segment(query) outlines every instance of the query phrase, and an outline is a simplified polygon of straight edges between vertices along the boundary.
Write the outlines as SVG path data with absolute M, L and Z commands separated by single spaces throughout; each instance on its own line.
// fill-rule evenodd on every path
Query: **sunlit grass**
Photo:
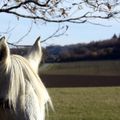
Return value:
M 120 120 L 120 87 L 105 87 L 107 88 L 101 87 L 97 87 L 99 88 L 52 88 L 48 89 L 50 94 L 52 98 L 55 109 L 55 112 L 50 111 L 50 114 L 47 120 Z
M 90 87 L 86 88 L 84 87 L 82 88 L 49 88 L 48 90 L 52 98 L 55 109 L 55 112 L 50 111 L 49 116 L 48 118 L 47 116 L 47 120 L 120 120 L 120 87 Z M 120 60 L 116 61 L 92 61 L 80 62 L 64 63 L 46 64 L 41 67 L 40 72 L 40 73 L 45 75 L 50 74 L 55 75 L 53 74 L 64 75 L 107 75 L 111 76 L 116 75 L 120 75 Z

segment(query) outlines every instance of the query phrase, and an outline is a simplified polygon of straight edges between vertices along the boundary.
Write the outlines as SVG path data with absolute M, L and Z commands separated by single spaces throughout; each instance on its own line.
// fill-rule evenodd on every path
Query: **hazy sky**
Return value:
M 45 45 L 57 44 L 62 45 L 79 43 L 84 43 L 92 41 L 103 40 L 112 37 L 114 33 L 118 35 L 120 34 L 120 22 L 119 22 L 115 20 L 110 20 L 106 21 L 100 21 L 101 24 L 106 25 L 109 27 L 105 27 L 98 25 L 93 25 L 88 23 L 82 24 L 71 24 L 65 23 L 62 25 L 69 25 L 69 28 L 65 35 L 57 38 L 52 38 L 50 39 L 46 42 L 41 45 Z M 31 21 L 30 20 L 22 19 L 16 20 L 18 19 L 14 16 L 6 14 L 0 14 L 0 35 L 5 35 L 8 39 L 9 42 L 14 42 L 18 40 L 27 33 L 31 25 Z M 41 40 L 45 39 L 46 38 L 54 32 L 58 27 L 58 25 L 56 24 L 46 24 L 39 22 L 39 25 L 38 22 L 35 26 L 33 23 L 31 31 L 19 44 L 23 44 L 29 45 L 33 44 L 35 39 L 39 36 L 41 36 Z M 98 23 L 98 20 L 97 21 Z

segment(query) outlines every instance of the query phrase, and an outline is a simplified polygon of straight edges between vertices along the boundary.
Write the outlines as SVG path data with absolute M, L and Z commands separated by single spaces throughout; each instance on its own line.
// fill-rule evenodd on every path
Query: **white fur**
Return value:
M 39 40 L 37 40 L 28 54 L 25 58 L 21 56 L 17 55 L 10 55 L 9 49 L 7 44 L 5 38 L 1 38 L 0 43 L 0 52 L 2 51 L 1 55 L 0 68 L 0 98 L 5 98 L 3 99 L 9 100 L 9 106 L 13 106 L 12 107 L 11 109 L 4 109 L 0 108 L 0 120 L 44 120 L 45 118 L 45 107 L 49 102 L 52 107 L 52 103 L 48 93 L 45 87 L 39 77 L 37 73 L 38 68 L 40 60 L 42 55 L 41 48 Z M 1 50 L 5 50 L 4 52 Z

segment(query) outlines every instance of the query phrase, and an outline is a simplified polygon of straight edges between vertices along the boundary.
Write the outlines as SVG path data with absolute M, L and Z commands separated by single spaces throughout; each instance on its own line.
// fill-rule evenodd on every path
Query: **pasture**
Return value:
M 89 87 L 87 88 L 50 88 L 48 89 L 53 101 L 55 109 L 55 113 L 50 110 L 49 117 L 47 117 L 47 120 L 120 120 L 120 87 Z
M 93 75 L 97 76 L 95 75 L 110 76 L 119 76 L 120 74 L 120 60 L 110 60 L 108 61 L 85 61 L 77 62 L 61 63 L 47 63 L 40 66 L 40 74 L 49 75 Z
M 47 120 L 120 120 L 120 86 L 116 87 L 112 86 L 114 87 L 90 87 L 62 88 L 48 88 L 49 93 L 52 98 L 55 109 L 55 113 L 50 110 L 49 117 L 47 117 Z M 90 61 L 82 62 L 64 63 L 46 64 L 41 66 L 40 70 L 40 74 L 45 75 L 67 75 L 69 76 L 67 80 L 69 82 L 70 75 L 80 75 L 78 76 L 84 75 L 97 76 L 120 76 L 120 61 L 118 60 L 116 61 Z

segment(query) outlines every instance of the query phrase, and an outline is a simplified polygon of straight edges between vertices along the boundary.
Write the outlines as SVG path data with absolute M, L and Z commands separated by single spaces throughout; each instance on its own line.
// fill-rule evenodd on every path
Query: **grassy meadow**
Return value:
M 49 117 L 47 117 L 47 120 L 120 120 L 120 87 L 97 87 L 99 88 L 93 87 L 95 88 L 52 88 L 48 89 L 50 94 L 52 98 L 53 103 L 55 108 L 55 112 L 52 112 L 50 109 Z
M 62 75 L 120 75 L 120 60 L 115 60 L 117 61 L 108 60 L 110 61 L 87 61 L 75 62 L 63 63 L 59 63 L 43 64 L 40 68 L 40 74 L 50 74 L 55 75 L 53 74 L 57 75 L 55 74 Z
M 46 120 L 120 120 L 120 87 L 81 87 L 79 88 L 48 88 L 48 90 L 52 99 L 54 105 L 55 111 L 56 112 L 52 112 L 50 109 L 49 115 Z M 65 63 L 45 64 L 40 67 L 40 74 L 44 74 L 45 75 L 49 74 L 56 75 L 99 75 L 120 76 L 120 61 L 118 60 L 116 61 L 91 61 L 81 62 Z

